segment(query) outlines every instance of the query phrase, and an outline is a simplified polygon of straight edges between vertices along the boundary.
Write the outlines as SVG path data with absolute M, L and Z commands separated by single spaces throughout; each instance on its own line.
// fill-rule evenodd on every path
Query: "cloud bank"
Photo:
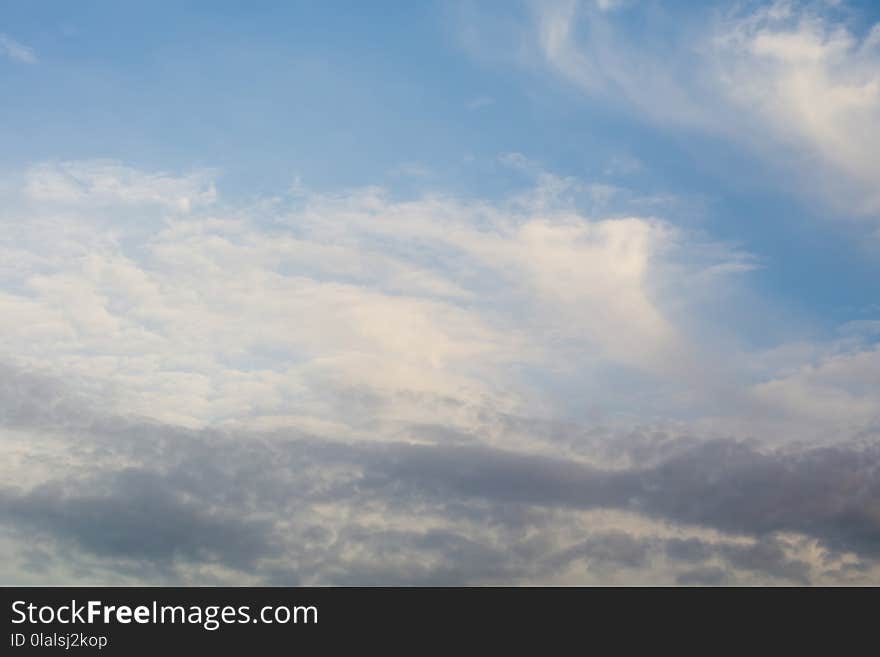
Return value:
M 751 348 L 704 309 L 705 302 L 741 285 L 755 265 L 749 255 L 648 214 L 635 197 L 596 206 L 591 184 L 554 175 L 517 155 L 505 161 L 532 172 L 530 185 L 499 201 L 435 194 L 402 201 L 380 187 L 317 193 L 297 186 L 287 194 L 235 202 L 224 200 L 210 172 L 148 172 L 111 160 L 37 163 L 12 182 L 0 216 L 0 313 L 9 320 L 0 329 L 0 430 L 6 455 L 0 501 L 4 582 L 354 584 L 623 583 L 786 583 L 876 581 L 880 533 L 876 440 L 880 417 L 878 352 L 859 326 L 831 344 L 780 344 L 770 351 Z

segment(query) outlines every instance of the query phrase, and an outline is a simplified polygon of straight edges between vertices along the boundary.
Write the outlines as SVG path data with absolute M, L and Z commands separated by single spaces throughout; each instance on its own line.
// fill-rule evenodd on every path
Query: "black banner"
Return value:
M 396 648 L 419 652 L 429 649 L 464 650 L 477 639 L 483 644 L 529 647 L 543 654 L 576 645 L 594 646 L 577 652 L 595 652 L 596 642 L 613 642 L 616 650 L 643 648 L 646 644 L 671 647 L 694 642 L 708 630 L 717 642 L 747 644 L 761 636 L 764 643 L 772 636 L 792 642 L 828 625 L 839 613 L 855 624 L 858 616 L 838 604 L 816 607 L 805 604 L 810 596 L 802 590 L 775 591 L 745 590 L 709 591 L 658 589 L 440 588 L 4 588 L 3 595 L 5 633 L 3 653 L 139 654 L 228 652 L 326 650 Z

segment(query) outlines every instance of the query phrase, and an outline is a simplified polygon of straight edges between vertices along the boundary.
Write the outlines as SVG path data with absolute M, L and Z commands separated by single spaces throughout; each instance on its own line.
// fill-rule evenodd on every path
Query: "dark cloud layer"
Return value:
M 5 520 L 38 534 L 48 534 L 74 542 L 84 550 L 99 555 L 128 558 L 148 562 L 157 567 L 170 566 L 180 560 L 219 561 L 241 569 L 251 566 L 255 558 L 268 552 L 271 526 L 243 518 L 239 510 L 232 512 L 217 512 L 205 507 L 203 500 L 189 500 L 153 473 L 142 470 L 130 469 L 110 474 L 102 492 L 93 491 L 91 485 L 82 485 L 69 492 L 58 486 L 43 486 L 19 496 L 8 490 L 0 490 L 0 512 Z
M 664 440 L 663 450 L 651 450 L 646 464 L 615 468 L 488 447 L 464 441 L 417 445 L 394 442 L 345 442 L 293 433 L 260 434 L 189 430 L 150 422 L 104 416 L 67 398 L 62 390 L 37 377 L 8 378 L 0 398 L 4 427 L 31 432 L 33 441 L 58 436 L 69 452 L 70 465 L 41 485 L 0 488 L 0 519 L 8 529 L 75 547 L 81 554 L 139 562 L 171 574 L 181 565 L 214 563 L 275 582 L 454 584 L 545 579 L 571 568 L 607 573 L 648 567 L 659 558 L 676 570 L 679 584 L 729 584 L 732 572 L 747 572 L 790 583 L 809 583 L 812 574 L 808 563 L 789 556 L 778 535 L 786 532 L 818 540 L 829 552 L 855 552 L 866 564 L 880 556 L 880 448 L 872 446 L 765 452 L 741 441 Z M 592 531 L 557 542 L 554 513 L 576 510 L 620 510 L 676 526 L 717 530 L 732 538 L 726 542 L 637 536 L 624 531 Z M 375 523 L 368 517 L 410 518 L 408 526 Z M 425 517 L 444 519 L 443 526 L 418 523 Z
M 876 447 L 855 448 L 833 447 L 794 453 L 763 453 L 746 444 L 734 441 L 714 441 L 694 445 L 654 467 L 617 470 L 601 469 L 566 461 L 483 448 L 431 446 L 387 446 L 363 457 L 368 465 L 365 477 L 377 485 L 408 485 L 415 494 L 485 498 L 501 503 L 531 504 L 583 508 L 617 508 L 740 534 L 763 536 L 782 531 L 798 532 L 819 539 L 831 547 L 877 556 L 880 546 L 880 453 Z

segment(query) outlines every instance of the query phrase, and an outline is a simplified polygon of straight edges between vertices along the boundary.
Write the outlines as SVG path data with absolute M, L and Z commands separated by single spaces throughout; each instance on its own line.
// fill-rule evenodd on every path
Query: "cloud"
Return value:
M 327 466 L 348 464 L 354 477 L 362 479 L 361 492 L 409 492 L 402 499 L 473 500 L 564 508 L 616 508 L 758 538 L 780 532 L 794 532 L 819 539 L 832 548 L 875 557 L 880 549 L 880 517 L 875 517 L 880 485 L 876 480 L 877 446 L 847 446 L 762 452 L 747 444 L 730 440 L 711 441 L 615 435 L 602 439 L 577 460 L 489 447 L 479 443 L 449 443 L 445 434 L 437 435 L 420 445 L 401 442 L 345 443 L 331 437 L 321 438 L 248 439 L 233 434 L 200 433 L 155 423 L 111 417 L 88 407 L 56 382 L 9 367 L 5 379 L 16 383 L 3 390 L 1 409 L 4 427 L 53 435 L 84 435 L 107 453 L 108 462 L 135 456 L 152 468 L 180 468 L 179 475 L 202 494 L 226 496 L 229 489 L 211 482 L 213 477 L 229 477 L 226 465 L 206 478 L 198 473 L 225 463 L 238 463 L 243 471 L 261 467 L 258 462 L 270 464 L 269 473 L 294 473 L 310 471 L 313 457 Z M 665 551 L 671 558 L 702 562 L 709 556 L 704 545 L 693 540 L 669 541 Z M 630 448 L 629 466 L 612 468 L 591 464 L 607 461 L 609 455 L 601 450 L 607 440 L 608 446 Z M 202 462 L 197 470 L 185 475 L 185 465 Z M 274 490 L 270 476 L 259 485 Z M 230 452 L 243 457 L 227 460 Z
M 252 566 L 255 558 L 270 549 L 265 542 L 265 529 L 234 514 L 225 513 L 222 509 L 205 510 L 203 498 L 196 503 L 182 499 L 177 493 L 164 487 L 162 479 L 153 473 L 135 469 L 124 469 L 109 475 L 110 482 L 95 482 L 99 486 L 90 486 L 88 482 L 77 482 L 75 490 L 69 493 L 50 486 L 39 487 L 21 496 L 7 490 L 0 493 L 0 507 L 5 521 L 31 531 L 73 541 L 80 549 L 98 556 L 150 564 L 161 569 L 173 568 L 177 561 L 221 561 L 228 565 L 242 569 Z M 102 485 L 108 485 L 106 491 L 95 491 Z
M 648 543 L 637 539 L 628 534 L 619 532 L 600 533 L 592 536 L 586 540 L 573 546 L 554 556 L 553 559 L 562 563 L 569 563 L 574 560 L 584 559 L 588 562 L 588 567 L 606 571 L 622 567 L 637 568 L 644 565 L 648 557 L 649 551 Z
M 696 583 L 846 582 L 853 572 L 863 582 L 870 580 L 880 549 L 877 447 L 762 451 L 740 442 L 673 439 L 625 467 L 607 467 L 583 461 L 470 444 L 448 444 L 443 437 L 418 445 L 395 441 L 341 441 L 331 435 L 311 436 L 287 430 L 267 433 L 189 429 L 112 415 L 69 403 L 69 411 L 56 413 L 50 424 L 40 412 L 2 421 L 11 460 L 0 502 L 7 539 L 34 545 L 48 554 L 49 571 L 65 567 L 64 582 L 78 579 L 69 569 L 81 569 L 94 582 L 139 572 L 151 581 L 370 584 L 461 584 L 515 582 L 623 583 L 637 581 Z M 58 406 L 58 401 L 45 401 L 39 389 L 16 387 L 2 393 L 20 407 L 31 396 L 36 404 Z M 64 466 L 47 466 L 41 454 L 53 454 Z M 20 562 L 14 551 L 7 563 Z M 611 440 L 627 443 L 625 434 Z M 27 457 L 18 461 L 19 446 Z
M 857 424 L 865 428 L 880 425 L 880 407 L 875 394 L 880 384 L 880 348 L 868 347 L 862 350 L 827 355 L 815 363 L 803 365 L 796 370 L 779 378 L 756 385 L 754 390 L 757 397 L 780 412 L 808 417 L 812 416 L 814 422 L 830 422 L 839 426 L 848 423 Z
M 716 567 L 711 567 L 707 568 L 697 568 L 686 571 L 680 574 L 676 580 L 677 584 L 688 586 L 692 585 L 715 586 L 724 585 L 727 581 L 727 574 L 724 569 Z
M 178 177 L 163 173 L 145 173 L 110 160 L 89 160 L 46 163 L 34 166 L 27 171 L 25 193 L 34 201 L 70 204 L 92 204 L 96 205 L 119 204 L 126 205 L 153 204 L 187 213 L 195 205 L 211 203 L 216 199 L 216 193 L 212 182 L 205 173 L 192 174 L 185 177 Z
M 3 329 L 8 351 L 23 363 L 80 380 L 84 389 L 99 391 L 109 405 L 191 426 L 230 422 L 236 425 L 326 427 L 352 432 L 377 421 L 403 427 L 437 425 L 466 436 L 482 429 L 481 412 L 566 417 L 590 398 L 590 407 L 607 417 L 634 403 L 672 419 L 700 408 L 714 424 L 747 435 L 758 430 L 800 439 L 826 438 L 849 420 L 848 436 L 875 424 L 876 410 L 864 385 L 857 389 L 844 373 L 824 381 L 793 374 L 805 361 L 788 359 L 775 369 L 766 353 L 723 355 L 713 336 L 720 327 L 708 321 L 701 300 L 723 296 L 729 280 L 754 268 L 749 255 L 684 231 L 659 218 L 632 213 L 645 206 L 621 192 L 612 216 L 590 216 L 581 206 L 596 208 L 593 184 L 553 175 L 519 154 L 502 158 L 528 178 L 525 189 L 492 204 L 436 194 L 400 202 L 378 187 L 325 195 L 307 190 L 237 206 L 219 200 L 213 180 L 203 172 L 180 175 L 139 171 L 119 163 L 87 161 L 35 165 L 26 172 L 21 203 L 9 198 L 0 239 L 0 309 L 23 320 Z M 870 369 L 871 347 L 857 346 L 826 357 Z M 796 402 L 805 386 L 823 386 L 824 407 Z
M 6 34 L 0 33 L 0 53 L 15 61 L 27 64 L 34 64 L 38 61 L 35 53 L 32 48 L 26 46 L 13 39 Z
M 763 573 L 802 585 L 808 584 L 810 567 L 808 563 L 787 557 L 783 549 L 775 540 L 761 540 L 752 545 L 742 546 L 737 545 L 725 546 L 723 552 L 732 566 Z
M 700 563 L 710 558 L 713 553 L 711 546 L 705 542 L 695 538 L 682 539 L 674 538 L 668 540 L 665 545 L 665 551 L 667 556 L 671 559 L 695 563 Z
M 687 447 L 651 467 L 617 471 L 598 469 L 565 461 L 476 448 L 411 447 L 398 456 L 392 471 L 394 482 L 417 482 L 416 486 L 445 494 L 483 497 L 505 502 L 571 506 L 577 508 L 612 507 L 663 517 L 682 523 L 704 525 L 730 533 L 761 537 L 777 532 L 796 532 L 822 540 L 831 547 L 876 556 L 880 547 L 880 525 L 875 513 L 877 489 L 874 473 L 878 457 L 876 449 L 825 448 L 794 453 L 761 453 L 744 444 L 730 441 L 710 441 Z
M 724 63 L 722 89 L 737 106 L 754 113 L 777 138 L 807 152 L 851 185 L 831 191 L 840 194 L 857 193 L 855 210 L 875 215 L 880 209 L 880 197 L 875 194 L 880 178 L 880 137 L 874 127 L 880 118 L 880 24 L 874 26 L 862 37 L 856 36 L 840 18 L 822 11 L 822 7 L 801 3 L 779 2 L 735 22 L 716 41 L 720 51 L 728 60 Z
M 621 194 L 619 213 L 593 215 L 589 182 L 557 177 L 521 156 L 507 157 L 527 182 L 508 198 L 488 202 L 435 193 L 404 201 L 377 187 L 321 193 L 299 187 L 290 195 L 233 203 L 221 198 L 207 173 L 144 172 L 120 163 L 86 161 L 34 165 L 0 215 L 0 313 L 17 319 L 0 328 L 0 431 L 3 441 L 0 548 L 6 581 L 150 583 L 598 583 L 708 581 L 714 567 L 733 583 L 838 582 L 874 579 L 878 545 L 876 448 L 863 433 L 874 417 L 871 405 L 873 349 L 862 334 L 845 333 L 840 344 L 767 353 L 722 350 L 700 308 L 703 295 L 720 295 L 747 255 L 633 210 L 643 206 Z M 799 402 L 798 389 L 817 389 L 841 403 L 810 407 Z M 739 420 L 737 435 L 761 435 L 749 444 L 722 435 Z
M 638 10 L 651 16 L 651 30 L 634 33 L 639 23 L 592 6 L 572 1 L 534 5 L 537 16 L 535 39 L 540 57 L 559 74 L 589 94 L 653 122 L 705 132 L 743 144 L 778 168 L 780 181 L 792 171 L 833 204 L 847 212 L 876 217 L 880 208 L 876 191 L 880 177 L 876 124 L 880 118 L 880 26 L 876 25 L 861 35 L 848 25 L 845 9 L 825 3 L 778 1 L 763 5 L 746 5 L 725 11 L 710 8 L 679 17 L 651 3 Z
M 571 196 L 582 192 L 577 184 L 537 170 L 535 185 L 497 204 L 432 195 L 413 201 L 393 201 L 384 190 L 368 188 L 332 195 L 299 190 L 295 197 L 240 207 L 219 203 L 212 180 L 203 174 L 147 173 L 116 163 L 89 161 L 41 164 L 27 170 L 20 216 L 10 216 L 0 246 L 10 267 L 1 269 L 0 308 L 27 320 L 5 330 L 10 349 L 21 361 L 90 380 L 112 404 L 161 419 L 196 426 L 225 421 L 244 423 L 301 422 L 304 427 L 330 422 L 354 430 L 364 422 L 387 421 L 428 424 L 449 421 L 451 403 L 459 404 L 453 429 L 470 432 L 481 407 L 507 412 L 551 403 L 533 381 L 532 370 L 568 372 L 577 360 L 659 376 L 688 361 L 687 327 L 675 325 L 656 289 L 740 256 L 718 247 L 711 263 L 676 262 L 688 238 L 663 220 L 633 216 L 591 218 L 578 211 Z

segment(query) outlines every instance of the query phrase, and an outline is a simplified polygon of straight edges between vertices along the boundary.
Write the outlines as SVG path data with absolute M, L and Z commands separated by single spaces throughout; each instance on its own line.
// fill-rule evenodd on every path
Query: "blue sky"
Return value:
M 0 364 L 16 382 L 1 401 L 10 453 L 23 463 L 38 462 L 27 437 L 35 434 L 52 466 L 23 468 L 4 499 L 19 534 L 8 540 L 12 563 L 20 536 L 38 536 L 48 556 L 76 544 L 78 567 L 104 581 L 126 581 L 125 554 L 39 517 L 91 508 L 79 485 L 92 480 L 122 496 L 141 485 L 169 488 L 169 523 L 191 512 L 209 534 L 228 520 L 232 532 L 256 532 L 244 510 L 220 518 L 213 490 L 196 506 L 169 464 L 189 460 L 216 431 L 232 455 L 248 440 L 263 445 L 260 459 L 288 447 L 271 436 L 330 444 L 309 467 L 332 474 L 355 469 L 371 482 L 395 476 L 366 445 L 440 450 L 438 458 L 474 458 L 474 446 L 533 461 L 535 482 L 550 458 L 582 466 L 648 470 L 664 459 L 713 459 L 712 440 L 748 446 L 755 468 L 786 467 L 778 451 L 798 444 L 809 462 L 821 449 L 856 450 L 880 436 L 880 7 L 870 2 L 794 1 L 701 3 L 606 0 L 511 2 L 54 2 L 5 0 L 0 8 L 0 312 L 11 319 L 0 331 Z M 499 542 L 525 540 L 527 515 L 490 536 L 448 512 L 450 498 L 432 499 L 435 525 L 418 524 L 406 508 L 383 531 L 405 532 L 409 563 L 354 562 L 341 550 L 333 563 L 290 551 L 300 532 L 321 525 L 336 543 L 378 540 L 378 529 L 339 520 L 365 510 L 340 493 L 335 509 L 302 517 L 302 526 L 255 537 L 260 554 L 204 556 L 196 538 L 180 533 L 180 547 L 134 558 L 151 564 L 153 581 L 271 581 L 279 572 L 304 582 L 658 582 L 844 581 L 853 562 L 875 575 L 872 519 L 854 539 L 807 529 L 837 520 L 796 517 L 768 530 L 697 519 L 690 524 L 661 504 L 635 519 L 615 505 L 606 515 L 588 504 L 569 519 L 593 538 L 548 526 L 545 569 L 531 570 L 510 554 L 485 557 Z M 706 563 L 682 565 L 656 546 L 679 539 L 711 543 Z M 171 453 L 140 461 L 132 442 L 151 434 L 150 426 L 168 432 Z M 98 448 L 117 444 L 100 464 L 82 463 L 66 437 L 86 433 Z M 601 563 L 606 542 L 632 541 L 639 567 Z M 72 581 L 74 569 L 55 556 L 55 566 L 20 577 Z M 488 493 L 460 504 L 496 513 L 503 503 Z M 483 573 L 468 553 L 510 566 Z M 68 491 L 48 509 L 40 485 Z M 777 569 L 742 566 L 773 553 Z M 570 500 L 557 499 L 551 511 L 572 514 Z M 389 504 L 383 488 L 370 503 L 373 511 Z M 596 568 L 577 570 L 591 549 Z M 120 463 L 139 469 L 136 487 Z M 308 561 L 315 578 L 294 571 Z
M 790 172 L 773 170 L 740 143 L 680 125 L 659 129 L 645 114 L 577 92 L 536 63 L 511 62 L 535 11 L 527 7 L 432 3 L 375 5 L 272 2 L 244 9 L 235 3 L 219 3 L 207 11 L 201 3 L 153 3 L 141 5 L 9 2 L 3 8 L 4 31 L 39 54 L 36 65 L 6 60 L 0 74 L 10 97 L 2 106 L 2 166 L 11 169 L 44 159 L 113 158 L 147 168 L 183 170 L 199 167 L 218 168 L 227 195 L 267 194 L 285 188 L 296 175 L 316 189 L 388 184 L 398 195 L 434 189 L 494 198 L 514 184 L 492 164 L 500 153 L 520 152 L 559 174 L 623 184 L 646 194 L 672 194 L 701 205 L 698 220 L 721 239 L 737 241 L 767 262 L 756 286 L 819 323 L 863 319 L 877 299 L 872 286 L 862 284 L 879 274 L 875 248 L 863 249 L 865 226 L 844 221 L 846 212 L 814 202 L 789 181 Z M 623 6 L 613 20 L 634 40 L 651 31 L 650 11 Z M 870 3 L 848 5 L 846 26 L 857 33 L 878 18 Z M 653 12 L 673 16 L 685 10 L 668 5 Z M 639 162 L 634 171 L 614 162 Z

